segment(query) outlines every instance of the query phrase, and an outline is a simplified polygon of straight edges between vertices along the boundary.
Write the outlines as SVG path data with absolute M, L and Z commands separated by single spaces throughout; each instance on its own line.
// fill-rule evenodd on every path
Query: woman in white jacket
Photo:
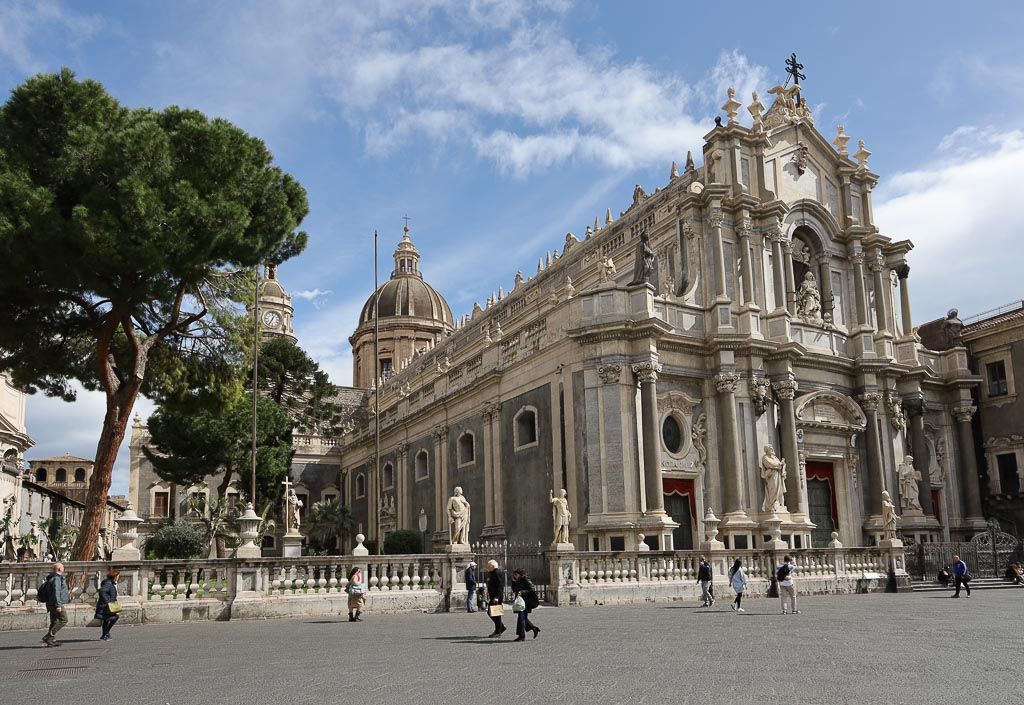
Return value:
M 746 611 L 741 607 L 742 595 L 747 585 L 747 577 L 742 567 L 741 559 L 737 558 L 734 562 L 729 572 L 730 583 L 736 594 L 736 596 L 732 604 L 732 610 L 740 612 Z

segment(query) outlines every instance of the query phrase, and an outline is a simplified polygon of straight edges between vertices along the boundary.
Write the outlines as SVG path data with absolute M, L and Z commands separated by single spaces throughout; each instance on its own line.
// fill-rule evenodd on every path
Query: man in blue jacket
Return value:
M 969 585 L 970 577 L 966 563 L 957 555 L 953 555 L 953 563 L 955 587 L 955 594 L 951 597 L 958 598 L 962 587 L 966 589 L 966 596 L 970 597 L 971 591 Z
M 45 600 L 50 619 L 50 625 L 47 633 L 42 640 L 47 647 L 52 647 L 61 645 L 55 638 L 56 633 L 68 623 L 68 619 L 64 607 L 69 601 L 68 585 L 64 576 L 64 565 L 58 561 L 44 583 L 45 595 Z

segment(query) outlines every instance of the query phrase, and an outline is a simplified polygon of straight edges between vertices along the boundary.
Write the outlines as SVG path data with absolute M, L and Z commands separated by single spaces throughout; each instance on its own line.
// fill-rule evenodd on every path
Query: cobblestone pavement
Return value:
M 947 594 L 862 595 L 800 598 L 801 615 L 781 616 L 776 599 L 750 599 L 745 614 L 733 613 L 724 601 L 709 610 L 681 603 L 627 607 L 541 608 L 532 615 L 542 630 L 539 639 L 514 644 L 514 621 L 506 615 L 509 630 L 500 641 L 484 638 L 492 623 L 481 613 L 368 615 L 363 623 L 315 618 L 117 627 L 112 642 L 97 641 L 98 629 L 65 628 L 60 649 L 43 649 L 35 632 L 0 632 L 0 703 L 67 702 L 144 705 L 359 703 L 382 705 L 598 703 L 813 705 L 970 702 L 974 705 L 1014 702 L 1010 686 L 1024 652 L 1024 589 L 977 592 L 971 599 L 950 600 Z

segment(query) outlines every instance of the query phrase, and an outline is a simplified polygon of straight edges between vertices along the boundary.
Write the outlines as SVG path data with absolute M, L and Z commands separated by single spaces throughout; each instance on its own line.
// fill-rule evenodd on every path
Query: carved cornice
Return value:
M 662 365 L 653 360 L 631 365 L 631 369 L 640 384 L 656 382 L 658 374 L 662 369 Z
M 977 410 L 977 407 L 973 405 L 968 405 L 966 406 L 960 406 L 952 408 L 952 413 L 953 415 L 959 423 L 970 423 L 971 419 Z
M 736 372 L 730 371 L 724 371 L 718 373 L 712 378 L 718 393 L 734 393 L 738 386 L 741 377 Z
M 597 373 L 603 384 L 615 384 L 620 382 L 622 367 L 619 365 L 606 365 L 597 367 Z
M 795 395 L 798 388 L 798 383 L 792 379 L 776 381 L 771 383 L 772 388 L 778 398 L 785 400 L 791 400 L 795 398 Z

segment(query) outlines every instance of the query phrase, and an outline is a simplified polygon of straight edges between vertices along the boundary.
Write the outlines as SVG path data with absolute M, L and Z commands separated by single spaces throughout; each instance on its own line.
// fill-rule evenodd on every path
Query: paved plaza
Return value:
M 1024 643 L 1021 632 L 1024 590 L 978 591 L 971 599 L 950 600 L 947 594 L 860 595 L 800 598 L 801 615 L 781 616 L 776 599 L 750 599 L 745 614 L 735 614 L 723 602 L 708 611 L 686 604 L 654 604 L 634 607 L 542 608 L 533 615 L 543 631 L 538 639 L 513 644 L 512 619 L 503 640 L 486 639 L 491 622 L 480 613 L 371 615 L 358 625 L 341 619 L 298 619 L 121 627 L 109 644 L 96 640 L 98 630 L 65 628 L 60 649 L 43 649 L 35 632 L 0 632 L 0 702 L 16 705 L 44 701 L 142 705 L 357 703 L 397 705 L 463 703 L 646 703 L 661 704 L 746 703 L 799 705 L 857 703 L 1008 703 L 1010 675 L 1016 672 Z M 70 669 L 66 675 L 46 675 L 49 668 Z

